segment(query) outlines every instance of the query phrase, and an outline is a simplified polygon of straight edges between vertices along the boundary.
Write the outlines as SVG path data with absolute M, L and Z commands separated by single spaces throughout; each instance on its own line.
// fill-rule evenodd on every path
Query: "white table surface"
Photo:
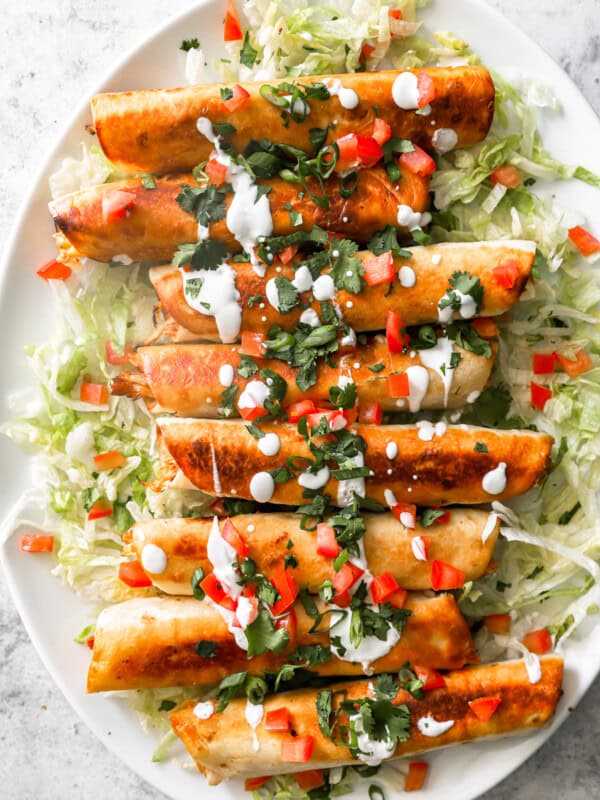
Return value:
M 73 107 L 117 58 L 163 19 L 192 4 L 185 0 L 2 0 L 0 34 L 0 92 L 2 115 L 0 126 L 0 227 L 5 238 L 24 193 L 36 171 L 42 156 Z M 138 778 L 100 744 L 77 717 L 45 671 L 18 618 L 5 586 L 0 582 L 0 795 L 7 800 L 124 800 L 165 800 L 163 795 Z M 600 797 L 600 681 L 596 682 L 561 731 L 509 778 L 485 796 L 485 800 L 592 800 Z M 515 21 L 560 63 L 600 113 L 600 0 L 491 0 L 491 4 Z

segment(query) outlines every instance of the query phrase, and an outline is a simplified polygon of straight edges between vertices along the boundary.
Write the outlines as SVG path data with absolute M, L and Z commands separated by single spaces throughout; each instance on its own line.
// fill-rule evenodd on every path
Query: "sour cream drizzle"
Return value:
M 141 562 L 144 570 L 152 574 L 162 574 L 166 569 L 168 560 L 166 554 L 162 548 L 152 543 L 148 543 L 143 547 L 141 555 Z
M 353 89 L 344 87 L 339 79 L 331 81 L 324 81 L 329 89 L 330 95 L 337 96 L 341 106 L 347 110 L 351 110 L 357 107 L 359 103 L 359 96 Z
M 505 490 L 507 481 L 506 472 L 507 465 L 506 462 L 500 462 L 497 467 L 491 470 L 485 474 L 482 480 L 482 487 L 486 493 L 493 495 L 499 495 Z
M 454 372 L 450 365 L 453 352 L 453 342 L 447 337 L 440 337 L 434 347 L 420 351 L 421 360 L 425 367 L 436 371 L 441 377 L 444 387 L 444 407 L 447 407 L 449 392 L 452 384 Z
M 351 478 L 353 479 L 341 480 L 338 482 L 337 497 L 337 505 L 343 508 L 353 502 L 353 492 L 361 497 L 365 497 L 366 491 L 365 478 Z M 359 453 L 351 459 L 353 467 L 364 467 L 364 454 Z
M 453 727 L 455 723 L 455 720 L 439 721 L 435 720 L 431 715 L 427 715 L 418 719 L 417 726 L 420 732 L 425 736 L 434 738 L 441 735 Z
M 196 311 L 206 316 L 214 317 L 221 341 L 227 343 L 235 341 L 240 333 L 242 312 L 239 303 L 240 295 L 235 286 L 235 273 L 228 264 L 223 263 L 215 270 L 201 269 L 187 272 L 181 269 L 183 281 L 184 294 L 187 304 Z
M 253 704 L 248 700 L 245 707 L 245 719 L 253 730 L 253 751 L 257 752 L 260 747 L 259 741 L 256 733 L 256 729 L 263 719 L 264 713 L 264 706 L 261 704 Z

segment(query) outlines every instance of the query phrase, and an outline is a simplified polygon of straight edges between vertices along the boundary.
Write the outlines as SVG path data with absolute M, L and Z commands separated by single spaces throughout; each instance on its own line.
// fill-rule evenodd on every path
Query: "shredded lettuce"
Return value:
M 374 48 L 369 57 L 367 65 L 369 69 L 374 69 L 387 54 L 394 37 L 411 37 L 421 24 L 416 21 L 416 9 L 425 5 L 424 0 L 394 0 L 384 3 L 373 0 L 333 0 L 317 5 L 306 0 L 244 0 L 242 8 L 249 21 L 248 44 L 256 56 L 242 42 L 228 45 L 228 57 L 217 62 L 217 68 L 226 80 L 263 80 L 289 76 L 351 72 L 364 68 L 361 59 L 362 46 L 367 43 Z M 402 17 L 399 21 L 390 17 L 389 10 L 402 11 Z
M 50 177 L 50 190 L 53 198 L 57 198 L 75 191 L 104 183 L 112 176 L 113 169 L 103 154 L 101 149 L 96 143 L 89 147 L 82 141 L 81 146 L 81 159 L 69 157 L 64 158 L 59 167 Z

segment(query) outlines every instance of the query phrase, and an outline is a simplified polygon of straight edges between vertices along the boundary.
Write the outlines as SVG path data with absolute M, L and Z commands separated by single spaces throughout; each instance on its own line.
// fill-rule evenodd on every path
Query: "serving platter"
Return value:
M 92 618 L 93 611 L 51 575 L 48 557 L 25 557 L 19 549 L 19 528 L 1 542 L 1 557 L 8 585 L 31 639 L 52 676 L 75 710 L 106 746 L 118 755 L 130 768 L 174 800 L 190 800 L 194 797 L 237 798 L 244 794 L 240 782 L 209 789 L 198 772 L 182 769 L 179 757 L 158 765 L 151 761 L 157 735 L 143 732 L 134 713 L 122 698 L 85 695 L 85 680 L 89 652 L 73 642 L 73 635 Z M 52 229 L 48 212 L 48 177 L 64 155 L 73 155 L 86 135 L 84 126 L 90 121 L 87 97 L 46 159 L 18 216 L 0 268 L 0 313 L 4 322 L 4 354 L 0 385 L 0 419 L 9 418 L 8 395 L 32 381 L 22 352 L 25 345 L 43 341 L 52 326 L 52 308 L 46 286 L 35 275 L 36 267 L 53 256 Z M 600 135 L 600 122 L 578 90 L 551 58 L 512 24 L 478 0 L 434 0 L 422 16 L 429 30 L 449 30 L 469 42 L 489 67 L 510 71 L 511 76 L 534 76 L 550 85 L 563 111 L 547 113 L 542 126 L 545 143 L 556 156 L 568 162 L 575 154 L 585 154 L 585 166 L 600 173 L 600 157 L 596 145 Z M 471 800 L 511 773 L 557 729 L 600 670 L 600 626 L 565 646 L 566 668 L 564 693 L 553 725 L 529 737 L 466 745 L 427 756 L 431 766 L 426 789 L 414 795 L 432 800 L 447 800 L 450 786 L 453 800 Z M 198 2 L 145 39 L 96 87 L 96 91 L 176 86 L 183 82 L 183 62 L 178 48 L 182 40 L 199 32 L 209 62 L 220 55 L 223 2 Z M 8 515 L 13 504 L 33 482 L 28 457 L 3 437 L 0 441 L 1 484 L 0 517 Z M 563 206 L 584 210 L 588 219 L 600 215 L 600 192 L 573 182 L 548 187 Z M 402 793 L 386 789 L 387 797 L 400 797 Z M 366 789 L 355 796 L 367 797 Z

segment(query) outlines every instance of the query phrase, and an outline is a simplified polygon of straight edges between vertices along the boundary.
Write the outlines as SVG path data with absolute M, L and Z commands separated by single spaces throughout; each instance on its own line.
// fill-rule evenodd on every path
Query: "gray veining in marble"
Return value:
M 2 0 L 0 34 L 0 93 L 2 112 L 0 128 L 0 228 L 5 236 L 17 208 L 43 154 L 74 105 L 118 56 L 161 20 L 190 4 L 183 0 L 49 0 Z M 8 800 L 123 800 L 164 800 L 164 796 L 140 780 L 96 740 L 72 711 L 44 669 L 21 624 L 4 585 L 0 583 L 0 795 Z M 506 781 L 484 796 L 486 800 L 592 800 L 600 797 L 600 684 L 598 680 L 557 735 Z M 491 4 L 505 13 L 551 53 L 583 91 L 596 110 L 600 113 L 600 0 L 491 0 Z

